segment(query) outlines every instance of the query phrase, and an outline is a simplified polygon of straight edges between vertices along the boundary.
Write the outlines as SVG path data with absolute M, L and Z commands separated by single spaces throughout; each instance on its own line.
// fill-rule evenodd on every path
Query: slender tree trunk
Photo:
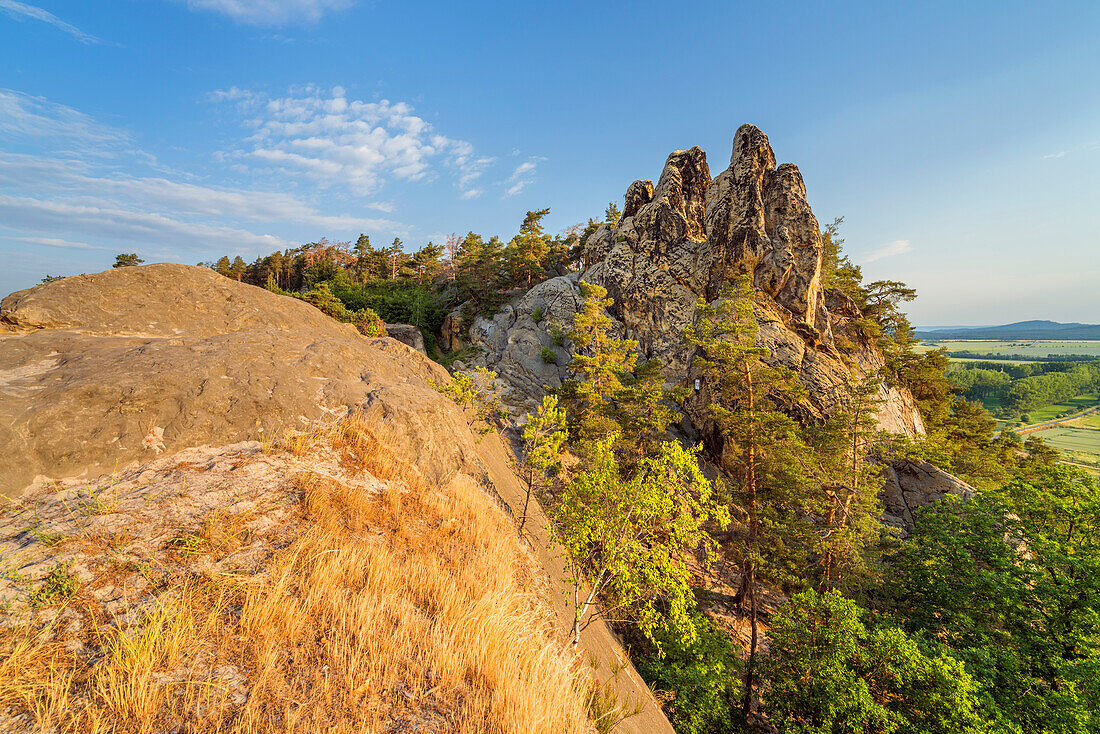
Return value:
M 519 526 L 519 532 L 522 533 L 527 517 L 529 502 L 533 491 L 534 475 L 534 470 L 528 467 L 527 490 L 520 523 Z
M 749 592 L 748 590 L 751 625 L 750 648 L 742 683 L 743 691 L 741 704 L 743 715 L 747 718 L 751 712 L 751 707 L 753 694 L 755 667 L 755 659 L 758 643 L 759 630 L 757 597 L 754 583 L 750 582 Z
M 758 640 L 758 613 L 755 583 L 755 558 L 759 533 L 759 527 L 757 513 L 757 495 L 755 399 L 751 367 L 747 361 L 742 365 L 747 388 L 749 423 L 749 437 L 747 451 L 745 487 L 748 495 L 747 510 L 749 518 L 749 558 L 743 569 L 741 588 L 738 594 L 743 599 L 748 597 L 751 629 L 750 648 L 743 679 L 742 713 L 746 717 L 750 714 L 753 691 L 755 659 Z

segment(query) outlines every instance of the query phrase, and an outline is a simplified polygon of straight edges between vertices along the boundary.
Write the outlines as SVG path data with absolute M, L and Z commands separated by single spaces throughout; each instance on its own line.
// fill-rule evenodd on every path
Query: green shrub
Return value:
M 792 597 L 772 621 L 770 651 L 762 674 L 767 686 L 762 697 L 768 704 L 768 717 L 781 731 L 802 734 L 829 734 L 864 731 L 933 734 L 977 734 L 988 730 L 980 714 L 977 686 L 960 661 L 945 654 L 925 655 L 915 641 L 898 628 L 866 626 L 863 609 L 834 590 L 822 595 L 811 589 Z
M 366 336 L 376 337 L 387 335 L 385 323 L 373 309 L 367 308 L 360 309 L 353 314 L 353 321 L 361 333 Z
M 550 331 L 551 341 L 555 347 L 562 347 L 564 344 L 565 333 L 560 324 L 556 323 L 553 323 Z
M 551 348 L 547 347 L 543 347 L 541 354 L 542 361 L 547 364 L 557 364 L 557 357 L 555 353 Z
M 542 307 L 537 307 L 533 309 L 530 315 L 532 320 L 535 324 L 539 324 L 543 319 L 544 315 Z
M 58 563 L 50 572 L 39 587 L 30 597 L 30 605 L 35 608 L 45 606 L 55 606 L 62 605 L 75 595 L 80 585 L 78 577 L 71 570 L 69 564 Z
M 678 734 L 722 734 L 735 731 L 736 711 L 739 695 L 739 662 L 735 645 L 726 633 L 701 614 L 694 614 L 694 621 L 697 634 L 693 640 L 686 640 L 665 632 L 660 635 L 663 657 L 654 653 L 642 658 L 640 670 L 654 691 L 670 693 L 672 697 L 665 707 L 668 717 Z

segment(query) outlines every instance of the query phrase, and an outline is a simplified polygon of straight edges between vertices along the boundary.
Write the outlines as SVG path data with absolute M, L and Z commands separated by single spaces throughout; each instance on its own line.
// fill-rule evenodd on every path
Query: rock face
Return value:
M 541 385 L 555 386 L 566 378 L 571 344 L 554 334 L 569 331 L 573 314 L 582 301 L 577 289 L 581 281 L 602 285 L 615 302 L 611 313 L 623 335 L 638 341 L 641 357 L 659 359 L 668 382 L 686 386 L 695 380 L 691 363 L 697 350 L 681 338 L 700 298 L 712 301 L 719 297 L 726 281 L 750 273 L 757 291 L 755 310 L 760 326 L 760 341 L 773 353 L 770 359 L 795 371 L 808 391 L 808 399 L 794 409 L 811 421 L 827 414 L 846 398 L 848 386 L 863 373 L 875 373 L 883 364 L 882 354 L 848 325 L 860 315 L 854 303 L 839 291 L 823 289 L 821 272 L 823 248 L 819 227 L 808 203 L 803 179 L 794 164 L 778 165 L 766 135 L 752 125 L 742 125 L 735 134 L 729 168 L 712 179 L 704 152 L 698 147 L 670 154 L 656 186 L 650 181 L 636 181 L 627 188 L 622 218 L 616 227 L 602 226 L 586 241 L 583 272 L 548 280 L 490 320 L 478 319 L 470 328 L 470 344 L 485 350 L 478 363 L 498 371 L 507 391 L 504 402 L 526 410 L 541 400 Z M 924 434 L 924 426 L 912 396 L 903 387 L 883 386 L 878 421 L 884 430 L 907 435 Z M 696 426 L 705 430 L 707 420 L 705 390 L 686 407 Z M 541 299 L 546 292 L 555 294 L 539 325 L 531 322 L 528 298 Z M 536 364 L 538 348 L 548 345 L 557 350 L 556 366 Z
M 416 326 L 405 324 L 385 324 L 387 336 L 394 339 L 415 349 L 421 353 L 427 355 L 427 353 L 423 335 Z
M 279 438 L 286 428 L 302 428 L 341 416 L 357 406 L 379 419 L 389 439 L 432 480 L 476 462 L 476 451 L 459 410 L 436 393 L 430 383 L 448 380 L 445 370 L 414 349 L 389 338 L 366 338 L 307 304 L 227 279 L 206 268 L 158 263 L 73 277 L 12 294 L 0 303 L 0 443 L 0 494 L 15 494 L 38 476 L 107 475 L 131 463 L 190 446 Z
M 125 551 L 158 552 L 177 530 L 168 521 L 193 525 L 216 511 L 252 505 L 259 509 L 249 529 L 258 543 L 268 529 L 285 542 L 279 521 L 298 514 L 299 498 L 285 496 L 296 472 L 305 468 L 367 492 L 375 478 L 348 469 L 339 453 L 271 452 L 262 445 L 289 430 L 326 426 L 354 409 L 393 452 L 416 466 L 429 484 L 442 486 L 462 474 L 476 479 L 504 511 L 516 517 L 525 505 L 524 483 L 513 473 L 511 455 L 495 433 L 476 440 L 461 410 L 431 386 L 449 379 L 447 371 L 411 347 L 389 338 L 368 338 L 303 302 L 230 280 L 206 268 L 157 263 L 68 278 L 9 295 L 0 304 L 0 494 L 23 496 L 4 505 L 0 549 L 14 546 L 25 572 L 38 582 L 57 560 L 73 561 L 84 581 L 103 579 L 67 548 L 57 551 L 29 530 L 43 523 L 64 532 L 68 521 L 97 536 L 138 529 Z M 601 620 L 593 620 L 580 637 L 585 657 L 595 662 L 600 681 L 637 713 L 616 727 L 627 734 L 674 732 L 611 629 Z M 531 549 L 543 567 L 544 585 L 563 634 L 573 621 L 559 590 L 566 573 L 562 559 L 549 552 L 547 520 L 536 507 L 528 515 L 526 535 L 540 539 Z M 512 311 L 514 322 L 527 319 L 539 304 L 550 314 L 571 308 L 562 298 L 572 290 L 544 284 Z M 146 597 L 111 587 L 95 590 L 109 613 L 124 612 L 127 601 Z M 0 604 L 8 600 L 13 580 L 0 578 Z M 103 495 L 111 510 L 83 511 Z M 120 584 L 119 570 L 112 567 L 113 584 Z
M 886 480 L 881 494 L 884 512 L 882 519 L 885 524 L 898 529 L 904 537 L 914 528 L 914 513 L 917 509 L 930 505 L 949 494 L 965 500 L 974 497 L 975 491 L 972 487 L 953 475 L 927 462 L 901 459 L 892 461 L 882 468 Z

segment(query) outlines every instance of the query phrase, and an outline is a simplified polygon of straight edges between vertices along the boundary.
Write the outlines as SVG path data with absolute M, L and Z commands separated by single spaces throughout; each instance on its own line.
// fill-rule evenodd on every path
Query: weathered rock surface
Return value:
M 255 565 L 297 509 L 293 475 L 302 468 L 354 487 L 373 492 L 370 475 L 349 475 L 339 451 L 296 453 L 265 450 L 264 444 L 283 436 L 283 429 L 315 429 L 358 409 L 377 436 L 436 486 L 461 473 L 476 478 L 505 511 L 518 515 L 525 497 L 523 483 L 515 476 L 508 451 L 494 434 L 476 441 L 461 411 L 431 386 L 449 379 L 448 372 L 414 349 L 389 338 L 367 338 L 303 302 L 232 281 L 204 268 L 160 263 L 70 278 L 11 294 L 0 306 L 0 493 L 23 495 L 6 506 L 0 547 L 19 547 L 20 577 L 38 583 L 56 561 L 69 561 L 108 615 L 124 615 L 149 585 L 139 571 L 146 554 L 154 557 L 181 525 L 188 530 L 215 511 L 248 512 L 250 545 L 231 554 L 222 566 L 200 556 L 203 573 Z M 670 725 L 609 626 L 595 619 L 580 640 L 601 681 L 639 713 L 618 725 L 623 732 L 673 733 Z M 560 559 L 546 551 L 546 517 L 534 509 L 527 523 L 562 633 L 572 621 L 558 592 L 565 573 Z M 511 311 L 529 322 L 536 307 L 551 315 L 569 310 L 568 287 L 545 283 Z M 113 537 L 123 544 L 109 557 L 102 551 L 90 555 L 67 544 L 69 538 Z M 0 579 L 0 604 L 23 592 L 10 579 Z M 109 565 L 118 583 L 103 585 L 99 567 Z M 44 540 L 49 532 L 66 540 L 59 550 Z
M 418 327 L 406 324 L 385 324 L 387 336 L 394 339 L 415 349 L 421 353 L 427 355 L 425 343 L 423 335 Z
M 771 360 L 795 371 L 809 392 L 806 402 L 793 408 L 806 419 L 815 420 L 829 413 L 845 398 L 852 382 L 883 367 L 883 356 L 849 324 L 861 314 L 844 294 L 823 289 L 821 267 L 823 246 L 817 221 L 807 203 L 805 186 L 796 165 L 778 165 L 766 135 L 750 124 L 736 131 L 730 167 L 712 180 L 704 152 L 697 147 L 670 154 L 656 186 L 650 181 L 635 181 L 627 189 L 622 217 L 616 227 L 602 226 L 586 241 L 583 273 L 553 279 L 541 285 L 554 293 L 555 305 L 538 325 L 525 318 L 520 299 L 513 300 L 493 320 L 477 319 L 470 329 L 470 344 L 485 350 L 476 363 L 498 371 L 506 389 L 505 403 L 527 410 L 541 400 L 541 385 L 556 385 L 566 378 L 571 345 L 562 340 L 556 365 L 535 365 L 541 347 L 553 342 L 553 333 L 569 330 L 573 314 L 580 305 L 579 282 L 584 281 L 604 286 L 615 302 L 611 313 L 624 336 L 638 341 L 640 356 L 661 361 L 667 381 L 681 386 L 694 383 L 692 363 L 696 350 L 681 337 L 700 298 L 712 301 L 721 295 L 722 285 L 738 275 L 751 274 L 757 291 L 755 309 L 760 325 L 760 340 L 772 353 Z M 882 388 L 878 423 L 883 430 L 906 435 L 922 435 L 925 429 L 913 398 L 904 388 L 887 385 Z M 693 422 L 706 433 L 707 403 L 705 389 L 687 407 Z
M 882 519 L 884 523 L 901 531 L 904 537 L 914 528 L 914 512 L 920 508 L 930 505 L 949 494 L 965 500 L 974 497 L 975 490 L 960 479 L 927 462 L 904 459 L 891 460 L 882 469 L 886 480 L 881 494 L 884 512 Z
M 74 277 L 11 294 L 0 305 L 0 443 L 0 493 L 16 493 L 38 476 L 97 476 L 189 446 L 275 438 L 288 428 L 302 428 L 341 416 L 357 406 L 382 417 L 386 439 L 402 450 L 432 480 L 476 463 L 476 453 L 460 411 L 437 394 L 430 383 L 448 380 L 447 371 L 415 350 L 390 338 L 365 338 L 307 304 L 227 279 L 206 268 L 158 263 Z

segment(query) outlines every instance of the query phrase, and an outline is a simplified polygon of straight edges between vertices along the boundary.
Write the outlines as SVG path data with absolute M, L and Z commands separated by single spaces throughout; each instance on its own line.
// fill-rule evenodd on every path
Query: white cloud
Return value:
M 539 162 L 546 160 L 544 157 L 533 156 L 517 166 L 508 178 L 505 183 L 507 187 L 503 198 L 505 198 L 517 195 L 534 182 L 536 169 Z
M 1060 152 L 1044 155 L 1042 159 L 1052 159 L 1061 158 L 1065 156 L 1069 151 L 1060 151 Z
M 349 98 L 341 86 L 326 92 L 311 86 L 291 91 L 287 96 L 274 98 L 234 87 L 212 93 L 211 100 L 235 102 L 245 124 L 252 132 L 242 147 L 227 155 L 287 175 L 302 176 L 322 186 L 343 188 L 360 197 L 380 189 L 389 178 L 421 182 L 436 177 L 442 168 L 453 170 L 456 185 L 465 199 L 474 196 L 475 184 L 495 158 L 476 155 L 471 143 L 439 134 L 405 102 L 365 102 Z
M 252 256 L 299 244 L 274 233 L 291 226 L 312 228 L 317 234 L 347 236 L 360 231 L 406 233 L 409 227 L 388 219 L 329 213 L 291 193 L 202 184 L 150 165 L 152 157 L 138 150 L 127 132 L 105 125 L 71 108 L 17 92 L 0 89 L 0 143 L 9 139 L 34 152 L 0 152 L 0 224 L 9 232 L 2 237 L 15 242 L 53 248 L 113 250 L 120 246 L 136 247 L 147 253 L 157 248 L 172 258 L 171 251 L 239 253 Z M 360 206 L 392 212 L 392 204 L 382 202 Z M 267 233 L 254 231 L 257 227 L 270 228 Z
M 70 249 L 101 250 L 112 251 L 116 248 L 86 244 L 88 243 L 74 242 L 56 238 L 12 236 L 0 235 L 5 239 L 15 241 L 57 248 Z
M 132 147 L 133 143 L 129 134 L 117 128 L 99 123 L 93 118 L 70 107 L 10 89 L 0 89 L 0 138 L 22 143 L 33 143 L 50 149 L 82 154 L 114 154 Z
M 270 26 L 299 21 L 316 22 L 327 12 L 345 9 L 353 4 L 355 0 L 185 0 L 190 9 L 213 11 L 226 15 L 239 22 L 256 25 Z
M 190 251 L 219 250 L 260 252 L 291 247 L 293 243 L 273 235 L 260 235 L 230 226 L 188 221 L 157 212 L 144 212 L 112 206 L 110 202 L 98 202 L 90 205 L 51 201 L 0 194 L 0 217 L 6 227 L 28 231 L 55 233 L 61 231 L 145 245 L 166 245 Z
M 368 230 L 403 231 L 406 226 L 388 219 L 325 215 L 306 203 L 286 193 L 203 186 L 173 181 L 159 177 L 90 176 L 85 174 L 86 167 L 77 160 L 61 160 L 23 154 L 0 153 L 0 185 L 18 186 L 19 193 L 67 194 L 78 200 L 100 206 L 110 202 L 122 202 L 144 209 L 165 209 L 172 212 L 269 222 L 277 221 L 311 225 L 324 231 L 341 230 Z M 371 208 L 392 209 L 389 204 L 376 204 Z
M 884 258 L 903 254 L 911 251 L 910 240 L 896 240 L 884 244 L 867 253 L 861 260 L 867 264 Z
M 57 28 L 84 43 L 102 43 L 99 39 L 62 20 L 44 9 L 14 0 L 0 0 L 0 10 L 19 21 L 27 18 L 44 22 Z

